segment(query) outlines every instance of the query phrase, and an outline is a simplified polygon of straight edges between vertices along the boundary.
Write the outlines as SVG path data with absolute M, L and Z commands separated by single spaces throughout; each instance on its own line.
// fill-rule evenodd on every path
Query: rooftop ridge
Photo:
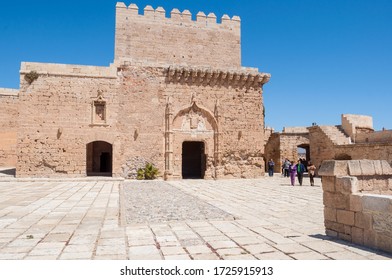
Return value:
M 231 26 L 235 25 L 239 26 L 241 21 L 240 17 L 235 15 L 230 18 L 226 13 L 221 18 L 221 22 L 218 24 L 216 15 L 212 12 L 207 15 L 203 12 L 199 11 L 196 16 L 196 20 L 192 20 L 192 14 L 189 10 L 185 10 L 181 12 L 176 8 L 172 9 L 170 13 L 170 17 L 167 18 L 165 14 L 166 12 L 164 8 L 160 6 L 155 9 L 150 5 L 148 5 L 143 9 L 141 14 L 139 14 L 139 7 L 135 4 L 132 3 L 127 7 L 124 2 L 117 2 L 116 7 L 117 10 L 122 10 L 129 16 L 137 16 L 149 18 L 154 19 L 164 19 L 171 20 L 179 22 L 193 22 L 204 25 L 209 26 L 214 24 L 218 25 L 227 26 Z

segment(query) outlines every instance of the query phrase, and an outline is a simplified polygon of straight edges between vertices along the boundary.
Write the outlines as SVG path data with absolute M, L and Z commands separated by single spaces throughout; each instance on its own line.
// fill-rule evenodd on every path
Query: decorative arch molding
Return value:
M 214 131 L 218 129 L 218 122 L 214 115 L 211 111 L 204 107 L 200 105 L 196 104 L 196 101 L 193 101 L 191 105 L 180 109 L 173 119 L 172 124 L 174 124 L 177 119 L 186 115 L 192 112 L 196 112 L 200 111 L 207 119 L 210 123 Z
M 167 100 L 165 115 L 165 179 L 176 178 L 181 178 L 179 164 L 179 155 L 181 155 L 181 151 L 179 149 L 184 141 L 196 141 L 203 142 L 208 149 L 206 149 L 209 166 L 209 174 L 213 174 L 211 177 L 216 179 L 215 168 L 220 162 L 219 144 L 219 103 L 217 100 L 213 113 L 208 109 L 197 103 L 195 95 L 193 93 L 190 105 L 183 107 L 174 114 L 170 97 Z
M 85 140 L 86 143 L 88 144 L 94 142 L 100 141 L 109 143 L 109 144 L 113 145 L 115 144 L 116 136 L 114 135 L 110 135 L 109 133 L 99 134 L 100 133 L 93 135 L 89 135 Z

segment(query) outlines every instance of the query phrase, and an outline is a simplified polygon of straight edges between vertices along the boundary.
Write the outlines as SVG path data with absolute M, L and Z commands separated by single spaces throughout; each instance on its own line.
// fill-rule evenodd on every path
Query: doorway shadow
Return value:
M 0 168 L 0 176 L 11 176 L 15 177 L 16 175 L 16 168 Z

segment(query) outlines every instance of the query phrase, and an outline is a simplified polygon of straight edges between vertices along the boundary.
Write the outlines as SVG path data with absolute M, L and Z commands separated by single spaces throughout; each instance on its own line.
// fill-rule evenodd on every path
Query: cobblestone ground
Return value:
M 165 222 L 182 221 L 217 220 L 232 220 L 235 218 L 226 212 L 203 201 L 203 200 L 185 192 L 167 183 L 161 181 L 143 182 L 128 182 L 124 183 L 123 191 L 124 195 L 124 213 L 127 224 L 137 224 L 144 223 L 149 224 Z
M 0 259 L 134 259 L 143 260 L 166 259 L 200 259 L 204 260 L 215 259 L 276 259 L 280 260 L 293 259 L 303 260 L 328 259 L 358 260 L 365 259 L 392 259 L 390 255 L 327 238 L 324 234 L 322 203 L 322 193 L 319 180 L 317 186 L 290 187 L 286 178 L 276 177 L 255 180 L 244 180 L 153 182 L 91 181 L 18 181 L 9 179 L 0 183 Z

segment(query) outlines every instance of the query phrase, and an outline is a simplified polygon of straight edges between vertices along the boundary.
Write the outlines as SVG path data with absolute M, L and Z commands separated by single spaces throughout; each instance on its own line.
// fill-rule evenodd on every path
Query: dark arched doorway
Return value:
M 308 144 L 302 144 L 297 146 L 298 159 L 301 159 L 303 164 L 304 164 L 305 168 L 306 172 L 307 171 L 307 167 L 310 160 L 310 145 Z
M 204 142 L 183 142 L 182 149 L 182 179 L 204 179 L 205 172 L 206 168 L 206 163 L 205 146 Z
M 352 157 L 350 155 L 346 154 L 339 154 L 335 156 L 334 160 L 352 160 Z
M 112 144 L 102 141 L 96 141 L 90 143 L 86 145 L 87 153 L 86 166 L 86 170 L 87 176 L 112 176 Z

